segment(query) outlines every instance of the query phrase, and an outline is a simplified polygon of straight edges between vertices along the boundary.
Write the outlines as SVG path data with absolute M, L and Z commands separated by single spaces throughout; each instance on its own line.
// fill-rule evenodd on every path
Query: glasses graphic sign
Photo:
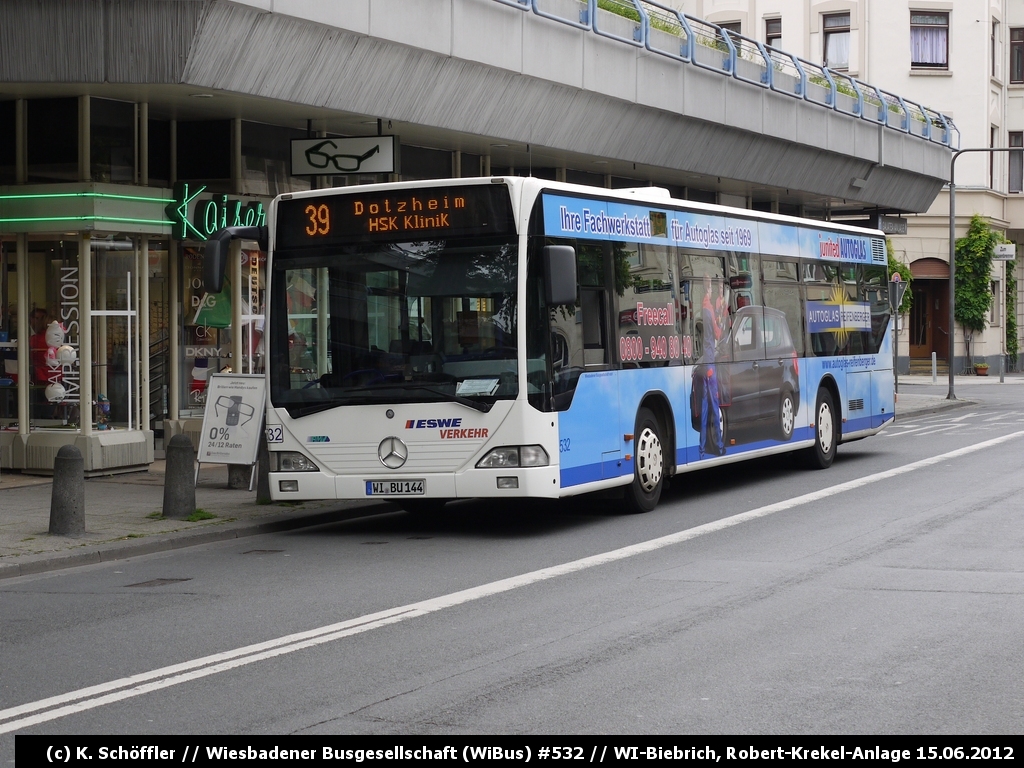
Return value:
M 262 435 L 262 423 L 265 404 L 265 376 L 253 375 L 218 373 L 209 376 L 206 390 L 207 396 L 197 458 L 200 463 L 220 463 L 252 466 L 256 460 L 259 441 Z
M 396 173 L 396 137 L 392 136 L 297 139 L 291 140 L 291 176 L 387 173 Z

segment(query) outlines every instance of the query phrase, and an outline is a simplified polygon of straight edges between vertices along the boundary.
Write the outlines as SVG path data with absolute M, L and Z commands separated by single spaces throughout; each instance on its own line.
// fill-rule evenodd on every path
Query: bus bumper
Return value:
M 365 476 L 335 476 L 320 472 L 269 472 L 271 496 L 274 501 L 288 501 L 334 499 L 359 500 L 376 499 L 393 501 L 404 498 L 557 498 L 559 494 L 559 471 L 557 466 L 524 468 L 490 469 L 473 468 L 457 473 L 445 473 L 408 475 L 384 471 Z M 376 481 L 424 481 L 423 495 L 371 495 L 369 484 Z

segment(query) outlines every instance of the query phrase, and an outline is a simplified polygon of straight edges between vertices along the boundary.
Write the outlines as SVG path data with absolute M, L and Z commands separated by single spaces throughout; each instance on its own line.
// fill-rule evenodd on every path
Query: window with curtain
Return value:
M 911 68 L 948 69 L 948 44 L 949 14 L 944 12 L 911 12 Z
M 823 17 L 824 39 L 823 64 L 829 68 L 846 71 L 849 67 L 850 41 L 850 13 L 827 15 Z
M 1016 84 L 1024 84 L 1024 28 L 1016 28 L 1010 30 L 1010 82 Z
M 1024 149 L 1020 151 L 1009 151 L 1009 193 L 1019 193 L 1024 192 Z M 1024 147 L 1024 132 L 1009 132 L 1009 147 Z
M 765 20 L 765 39 L 768 46 L 779 49 L 782 48 L 782 18 L 776 18 Z

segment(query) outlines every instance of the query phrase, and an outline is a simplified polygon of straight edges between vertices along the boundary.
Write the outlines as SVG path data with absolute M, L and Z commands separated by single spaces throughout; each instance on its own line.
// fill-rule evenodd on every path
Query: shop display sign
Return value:
M 216 373 L 208 377 L 205 408 L 197 458 L 200 463 L 215 463 L 245 465 L 254 465 L 256 461 L 265 404 L 266 381 L 263 375 L 229 374 Z
M 191 185 L 186 182 L 177 182 L 173 189 L 173 201 L 164 208 L 173 225 L 172 236 L 181 239 L 206 240 L 220 229 L 230 226 L 262 226 L 266 224 L 266 212 L 263 202 L 256 200 L 233 199 L 224 194 L 214 194 L 206 199 L 199 199 L 207 187 Z
M 291 176 L 384 173 L 396 173 L 396 143 L 394 135 L 367 137 L 291 139 Z

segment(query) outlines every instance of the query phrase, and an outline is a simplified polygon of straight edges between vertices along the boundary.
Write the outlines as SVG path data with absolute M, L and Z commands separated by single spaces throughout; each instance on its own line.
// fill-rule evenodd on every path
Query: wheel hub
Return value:
M 833 442 L 833 421 L 830 410 L 827 404 L 822 403 L 819 409 L 818 418 L 818 437 L 820 447 L 823 453 L 830 453 Z
M 645 428 L 637 441 L 637 449 L 635 458 L 637 475 L 641 486 L 647 494 L 653 492 L 661 480 L 663 472 L 663 454 L 661 442 L 657 435 L 650 428 Z

